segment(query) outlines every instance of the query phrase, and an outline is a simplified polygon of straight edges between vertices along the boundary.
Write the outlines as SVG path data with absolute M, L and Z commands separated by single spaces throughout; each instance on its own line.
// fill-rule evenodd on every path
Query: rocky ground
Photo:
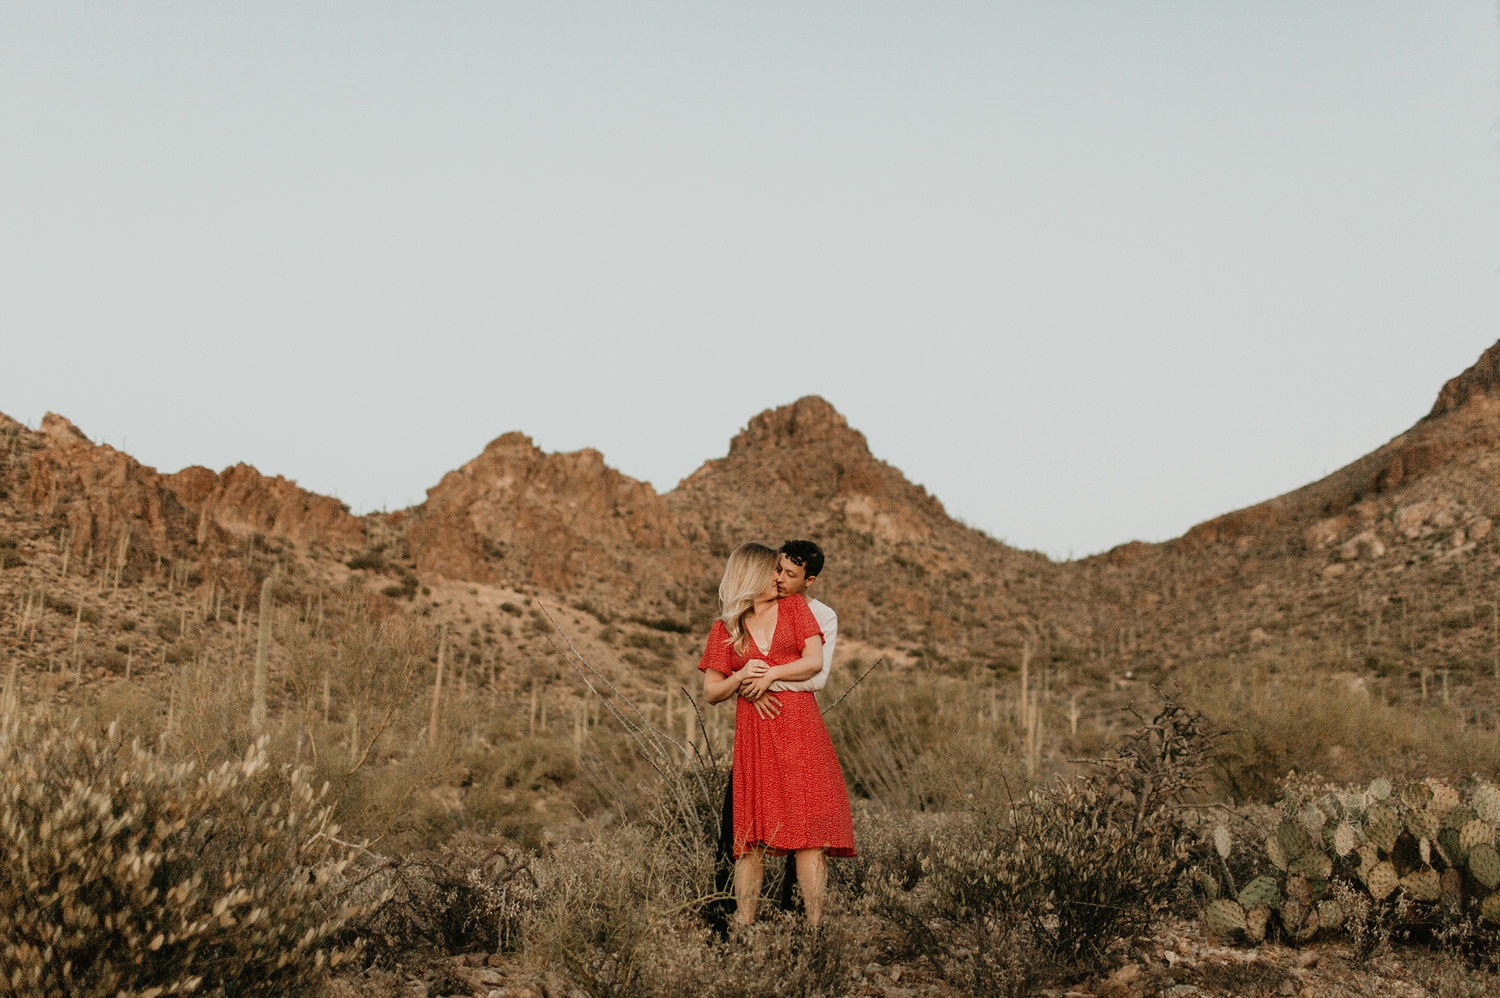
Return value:
M 1163 925 L 1153 938 L 1141 941 L 1119 968 L 1105 976 L 1076 984 L 1039 984 L 1027 993 L 1038 998 L 1272 998 L 1477 998 L 1500 995 L 1500 976 L 1476 966 L 1453 953 L 1424 947 L 1387 946 L 1360 959 L 1348 945 L 1330 941 L 1296 948 L 1273 944 L 1239 949 L 1208 936 L 1196 921 L 1176 921 Z M 375 969 L 335 980 L 333 998 L 436 998 L 447 995 L 487 998 L 576 998 L 580 993 L 555 974 L 516 964 L 504 955 L 469 954 L 419 968 Z M 887 959 L 872 959 L 857 965 L 843 995 L 849 998 L 956 998 L 970 993 L 947 982 L 922 960 Z

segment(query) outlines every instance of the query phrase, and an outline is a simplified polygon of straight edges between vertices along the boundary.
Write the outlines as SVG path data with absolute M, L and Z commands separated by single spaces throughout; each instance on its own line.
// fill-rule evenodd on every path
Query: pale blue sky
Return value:
M 1195 522 L 1294 488 L 1376 447 L 1424 414 L 1440 386 L 1500 336 L 1500 42 L 1493 3 L 1298 3 L 1236 4 L 232 4 L 0 5 L 0 410 L 34 423 L 50 408 L 162 470 L 246 461 L 367 509 L 405 505 L 503 431 L 522 429 L 551 451 L 596 446 L 611 464 L 664 490 L 710 457 L 757 411 L 814 392 L 829 398 L 886 458 L 970 522 L 1014 543 L 1063 556 L 1178 535 Z

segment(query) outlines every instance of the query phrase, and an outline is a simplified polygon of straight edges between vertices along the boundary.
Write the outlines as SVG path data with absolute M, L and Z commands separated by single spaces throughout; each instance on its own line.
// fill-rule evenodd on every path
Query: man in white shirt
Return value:
M 823 633 L 823 663 L 820 672 L 808 680 L 797 682 L 776 681 L 771 685 L 767 694 L 753 704 L 763 717 L 772 718 L 779 716 L 781 704 L 774 694 L 782 691 L 819 692 L 825 687 L 831 670 L 838 627 L 837 614 L 829 606 L 807 595 L 824 566 L 824 554 L 815 542 L 805 540 L 790 540 L 781 545 L 776 576 L 777 587 L 781 599 L 792 595 L 803 595 Z

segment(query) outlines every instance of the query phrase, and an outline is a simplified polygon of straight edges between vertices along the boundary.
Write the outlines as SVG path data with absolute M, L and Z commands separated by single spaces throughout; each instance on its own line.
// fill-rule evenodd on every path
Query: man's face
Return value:
M 783 553 L 779 559 L 775 578 L 778 591 L 780 597 L 802 594 L 816 580 L 816 576 L 810 578 L 806 575 L 805 568 L 792 561 Z

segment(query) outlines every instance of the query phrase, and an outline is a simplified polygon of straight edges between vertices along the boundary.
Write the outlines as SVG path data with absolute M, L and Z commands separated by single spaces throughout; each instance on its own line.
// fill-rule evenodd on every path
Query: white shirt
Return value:
M 838 627 L 837 614 L 830 607 L 815 599 L 809 599 L 807 603 L 822 631 L 823 637 L 822 653 L 823 665 L 819 673 L 807 680 L 797 682 L 775 681 L 769 688 L 771 692 L 793 691 L 798 692 L 819 692 L 825 687 L 831 670 Z

